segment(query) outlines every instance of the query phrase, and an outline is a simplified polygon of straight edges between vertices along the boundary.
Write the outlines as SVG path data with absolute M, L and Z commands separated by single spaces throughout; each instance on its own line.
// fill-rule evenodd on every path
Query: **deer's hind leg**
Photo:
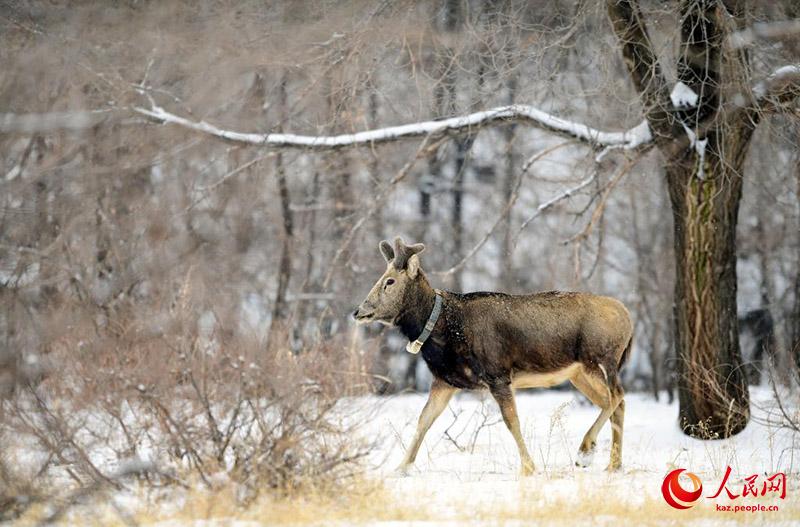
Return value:
M 612 435 L 611 458 L 608 470 L 615 470 L 620 469 L 622 457 L 622 443 L 623 427 L 625 408 L 625 401 L 621 397 L 618 404 L 610 418 L 612 429 Z
M 591 401 L 602 410 L 595 421 L 586 433 L 579 448 L 576 465 L 585 467 L 589 465 L 595 451 L 597 436 L 604 425 L 611 417 L 613 426 L 615 422 L 614 416 L 624 393 L 619 385 L 615 373 L 611 376 L 607 375 L 607 371 L 603 369 L 589 370 L 582 368 L 571 380 L 574 386 Z M 610 469 L 617 469 L 621 460 L 621 441 L 623 408 L 619 416 L 618 434 L 612 434 L 612 451 Z

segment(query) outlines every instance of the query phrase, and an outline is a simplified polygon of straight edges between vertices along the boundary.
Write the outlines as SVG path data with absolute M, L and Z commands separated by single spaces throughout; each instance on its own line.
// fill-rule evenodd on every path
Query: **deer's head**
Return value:
M 379 247 L 380 251 L 387 263 L 386 271 L 375 284 L 365 299 L 353 314 L 354 318 L 360 323 L 377 322 L 392 325 L 405 308 L 405 303 L 410 296 L 409 292 L 417 289 L 420 282 L 425 280 L 424 275 L 421 271 L 419 255 L 425 247 L 422 243 L 407 245 L 398 236 L 393 246 L 386 240 L 380 242 Z

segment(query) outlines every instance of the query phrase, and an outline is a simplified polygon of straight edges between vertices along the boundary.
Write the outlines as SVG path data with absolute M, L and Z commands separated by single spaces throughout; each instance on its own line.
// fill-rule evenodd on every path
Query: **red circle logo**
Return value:
M 679 476 L 686 469 L 676 469 L 669 473 L 665 478 L 662 485 L 662 494 L 666 502 L 675 509 L 687 509 L 693 506 L 695 502 L 699 499 L 702 493 L 702 484 L 699 478 L 694 474 L 690 472 L 686 472 L 686 476 L 688 476 L 692 482 L 694 488 L 691 492 L 682 488 L 679 481 Z

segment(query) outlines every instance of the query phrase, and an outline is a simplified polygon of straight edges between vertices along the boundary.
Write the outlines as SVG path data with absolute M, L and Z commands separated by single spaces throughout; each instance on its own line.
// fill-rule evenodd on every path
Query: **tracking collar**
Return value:
M 440 291 L 435 290 L 435 301 L 433 309 L 426 324 L 422 332 L 417 339 L 412 342 L 409 342 L 406 346 L 406 351 L 412 354 L 418 354 L 420 351 L 423 345 L 429 337 L 437 322 L 441 312 L 443 301 Z

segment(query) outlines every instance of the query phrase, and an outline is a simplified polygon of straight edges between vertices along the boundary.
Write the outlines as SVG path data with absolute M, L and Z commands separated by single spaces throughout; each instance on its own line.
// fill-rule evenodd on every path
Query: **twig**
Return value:
M 591 174 L 577 185 L 566 190 L 547 201 L 539 205 L 531 216 L 522 223 L 516 234 L 511 250 L 513 252 L 516 248 L 518 244 L 519 238 L 523 230 L 535 219 L 543 213 L 565 199 L 570 197 L 590 184 L 597 178 L 598 170 L 594 169 Z
M 153 464 L 141 461 L 132 461 L 125 464 L 115 473 L 105 478 L 107 481 L 100 480 L 96 480 L 90 485 L 82 487 L 73 492 L 61 505 L 39 522 L 40 526 L 52 524 L 56 522 L 72 507 L 81 501 L 104 488 L 107 482 L 115 482 L 133 475 L 142 474 L 146 472 L 161 474 Z M 111 500 L 112 503 L 123 521 L 128 525 L 138 525 L 130 516 L 123 511 Z
M 462 269 L 465 265 L 485 244 L 491 237 L 502 221 L 509 215 L 519 196 L 519 191 L 524 176 L 532 166 L 537 161 L 556 150 L 575 143 L 572 141 L 568 141 L 554 146 L 537 153 L 530 157 L 526 162 L 517 177 L 512 195 L 508 201 L 492 226 L 478 243 L 474 245 L 460 261 L 451 267 L 445 270 L 431 272 L 432 275 L 445 276 L 451 275 Z
M 393 188 L 406 177 L 419 159 L 426 156 L 440 145 L 441 140 L 429 146 L 428 144 L 432 137 L 428 135 L 422 142 L 413 158 L 406 163 L 401 169 L 389 182 L 372 201 L 371 205 L 365 214 L 351 226 L 339 248 L 328 265 L 329 269 L 323 282 L 323 289 L 327 290 L 329 286 L 334 274 L 337 270 L 337 263 L 349 247 L 359 229 L 362 227 L 366 220 L 373 216 L 380 206 L 382 206 Z

